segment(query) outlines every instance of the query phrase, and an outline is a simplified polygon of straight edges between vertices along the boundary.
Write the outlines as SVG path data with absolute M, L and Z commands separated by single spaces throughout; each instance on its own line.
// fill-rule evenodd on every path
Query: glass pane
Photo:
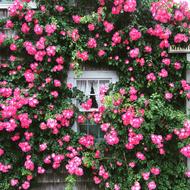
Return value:
M 87 81 L 85 80 L 77 80 L 77 89 L 78 89 L 84 93 L 85 94 L 86 94 L 87 86 Z
M 0 12 L 0 18 L 4 18 L 8 17 L 8 13 L 7 9 L 1 9 Z M 0 3 L 1 3 L 1 2 L 0 1 Z
M 102 139 L 104 138 L 104 134 L 101 130 L 100 128 L 99 130 L 99 138 L 103 138 Z
M 83 133 L 88 134 L 88 132 L 87 125 L 79 125 L 79 132 Z
M 88 83 L 88 93 L 87 91 L 88 95 L 94 94 L 98 94 L 98 80 L 89 80 Z M 93 92 L 92 90 L 93 87 Z
M 93 135 L 95 138 L 99 138 L 99 127 L 96 125 L 93 125 L 89 126 L 89 134 Z
M 110 80 L 100 80 L 100 88 L 103 84 L 104 85 L 108 86 L 110 82 Z
M 0 3 L 3 4 L 8 4 L 13 3 L 13 0 L 0 0 Z
M 76 6 L 77 5 L 77 1 L 75 0 L 69 0 L 69 6 Z

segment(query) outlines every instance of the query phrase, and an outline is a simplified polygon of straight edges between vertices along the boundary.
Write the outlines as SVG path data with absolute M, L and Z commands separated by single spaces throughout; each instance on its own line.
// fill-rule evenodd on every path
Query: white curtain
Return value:
M 77 89 L 78 89 L 84 93 L 85 95 L 86 93 L 87 85 L 87 81 L 83 80 L 78 80 L 77 83 Z
M 88 83 L 88 92 L 87 92 L 90 96 L 91 92 L 91 88 L 93 87 L 95 95 L 96 94 L 98 94 L 98 89 L 99 91 L 98 86 L 98 80 L 89 80 Z
M 103 86 L 107 86 L 108 88 L 110 81 L 111 80 L 100 80 L 102 79 L 98 80 L 99 79 L 95 80 L 97 79 L 93 80 L 77 80 L 77 88 L 81 91 L 87 96 L 90 97 L 92 88 L 93 87 L 95 95 L 96 95 L 96 100 L 99 106 L 101 105 L 100 100 L 100 95 L 99 97 L 100 88 Z

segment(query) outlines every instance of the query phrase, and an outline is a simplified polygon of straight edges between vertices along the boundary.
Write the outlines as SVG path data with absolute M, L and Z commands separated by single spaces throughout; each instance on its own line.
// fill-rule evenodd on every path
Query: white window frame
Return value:
M 68 72 L 67 83 L 71 83 L 73 87 L 77 87 L 77 80 L 109 80 L 112 84 L 116 83 L 119 79 L 119 78 L 116 71 L 110 70 L 85 70 L 81 73 L 83 74 L 79 77 L 76 76 L 73 71 L 70 71 Z M 75 122 L 72 128 L 75 132 L 78 132 L 78 126 L 77 122 Z M 97 111 L 97 109 L 91 109 L 87 111 L 83 110 L 80 111 L 84 112 L 90 112 Z M 73 102 L 76 106 L 76 100 L 73 100 Z
M 112 84 L 116 83 L 119 79 L 117 74 L 116 71 L 108 70 L 86 70 L 84 71 L 83 71 L 81 76 L 79 77 L 76 76 L 73 71 L 70 71 L 68 72 L 67 83 L 71 83 L 73 87 L 77 87 L 77 81 L 80 80 L 109 80 Z M 93 111 L 97 111 L 97 109 L 91 109 L 88 111 L 92 112 Z M 85 110 L 81 109 L 81 111 L 86 112 Z M 75 100 L 72 102 L 75 103 L 76 106 L 76 102 Z

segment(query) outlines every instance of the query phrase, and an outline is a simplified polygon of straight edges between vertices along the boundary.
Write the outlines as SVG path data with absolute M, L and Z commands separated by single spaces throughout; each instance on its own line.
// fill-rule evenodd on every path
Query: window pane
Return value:
M 78 125 L 79 129 L 79 133 L 80 132 L 84 133 L 88 135 L 93 135 L 95 139 L 96 142 L 98 142 L 102 140 L 104 136 L 104 134 L 101 130 L 99 125 L 95 124 L 90 122 L 90 120 L 86 120 L 85 124 L 82 124 Z
M 87 125 L 79 125 L 79 132 L 83 133 L 88 134 L 88 130 Z
M 93 94 L 98 94 L 98 80 L 89 80 L 88 83 L 88 92 L 87 90 L 88 95 Z M 93 91 L 92 93 L 92 89 L 93 87 Z
M 104 85 L 108 86 L 110 82 L 110 80 L 100 80 L 100 88 L 103 84 Z
M 93 135 L 95 138 L 99 138 L 99 129 L 98 131 L 99 127 L 100 126 L 95 125 L 91 125 L 90 127 L 89 125 L 89 134 Z
M 8 17 L 8 13 L 7 9 L 1 9 L 0 12 L 0 18 L 4 18 Z
M 86 93 L 87 85 L 87 81 L 85 80 L 77 80 L 77 89 L 78 89 L 84 93 L 85 95 Z
M 8 4 L 9 3 L 13 3 L 13 0 L 0 0 L 0 3 Z

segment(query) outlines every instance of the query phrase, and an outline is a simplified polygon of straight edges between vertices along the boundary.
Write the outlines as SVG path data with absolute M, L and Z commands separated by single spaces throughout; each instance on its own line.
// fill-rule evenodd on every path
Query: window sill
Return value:
M 98 112 L 100 110 L 98 108 L 88 109 L 90 110 L 81 109 L 80 107 L 79 111 L 82 112 L 88 113 L 93 112 Z

